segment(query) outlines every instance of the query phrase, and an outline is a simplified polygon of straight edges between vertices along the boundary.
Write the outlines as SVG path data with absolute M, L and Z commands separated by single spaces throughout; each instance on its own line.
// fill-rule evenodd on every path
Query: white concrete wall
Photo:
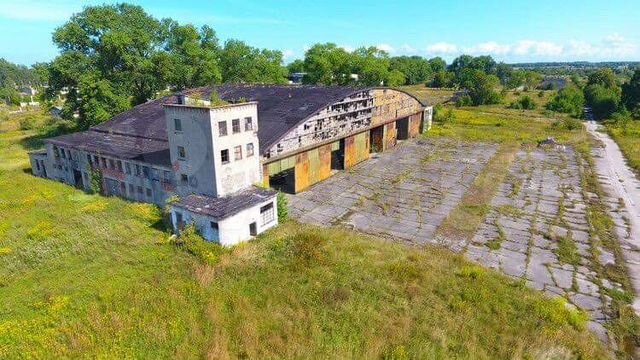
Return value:
M 214 158 L 216 173 L 216 180 L 218 192 L 218 196 L 225 196 L 245 189 L 262 181 L 260 158 L 260 147 L 257 133 L 259 124 L 258 117 L 257 102 L 245 103 L 212 108 L 211 115 Z M 218 124 L 221 120 L 227 122 L 227 136 L 220 136 Z M 233 134 L 232 119 L 240 119 L 240 133 Z M 221 157 L 221 151 L 226 149 L 229 151 L 229 163 L 223 165 Z M 242 160 L 235 160 L 234 146 L 242 146 Z M 248 116 L 252 118 L 253 127 L 252 131 L 245 131 L 245 120 Z M 249 143 L 253 144 L 254 152 L 252 156 L 247 157 L 247 147 Z
M 176 219 L 176 212 L 182 213 L 184 224 L 193 224 L 201 235 L 208 241 L 218 242 L 222 245 L 227 246 L 231 246 L 253 238 L 250 234 L 249 227 L 251 223 L 255 222 L 257 226 L 257 235 L 278 224 L 277 209 L 277 196 L 253 207 L 244 210 L 228 218 L 218 221 L 218 231 L 213 230 L 209 222 L 217 220 L 204 215 L 192 213 L 185 209 L 173 206 L 171 212 L 171 217 L 174 230 L 178 230 L 178 225 Z M 260 210 L 261 207 L 273 202 L 274 212 L 274 220 L 266 224 L 262 224 Z
M 257 103 L 247 103 L 227 105 L 213 108 L 198 106 L 185 105 L 165 106 L 165 112 L 172 164 L 176 173 L 176 182 L 178 186 L 178 192 L 182 197 L 192 193 L 217 197 L 225 196 L 245 189 L 261 181 L 261 170 L 259 154 Z M 218 123 L 224 120 L 227 124 L 227 135 L 220 136 Z M 232 119 L 240 119 L 240 133 L 233 134 Z M 234 149 L 237 145 L 242 147 L 242 159 L 236 161 Z M 228 150 L 229 156 L 229 163 L 222 164 L 221 150 Z M 187 158 L 181 159 L 178 155 L 178 146 L 185 147 Z M 249 116 L 252 120 L 252 130 L 245 132 L 245 120 Z M 182 124 L 182 131 L 175 131 L 175 119 L 180 119 Z M 247 156 L 247 144 L 253 144 L 253 156 Z M 181 174 L 186 174 L 189 178 L 188 184 L 181 184 Z

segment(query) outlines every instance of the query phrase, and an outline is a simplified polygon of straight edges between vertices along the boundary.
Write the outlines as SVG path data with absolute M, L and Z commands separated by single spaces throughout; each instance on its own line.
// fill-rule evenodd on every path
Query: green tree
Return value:
M 446 71 L 447 67 L 447 65 L 445 61 L 440 57 L 435 57 L 430 59 L 429 60 L 429 64 L 433 73 L 441 72 L 442 71 Z
M 287 69 L 289 74 L 296 73 L 300 73 L 304 72 L 304 61 L 300 59 L 297 59 L 287 65 Z
M 640 69 L 634 71 L 634 73 L 630 81 L 622 86 L 622 100 L 627 109 L 631 110 L 635 113 L 638 113 L 640 109 Z
M 616 77 L 612 70 L 608 68 L 599 69 L 589 75 L 586 87 L 584 89 L 584 95 L 586 102 L 592 109 L 594 116 L 598 118 L 608 118 L 617 110 L 621 102 L 621 89 L 618 85 Z
M 570 114 L 576 117 L 581 117 L 585 101 L 583 93 L 581 90 L 575 87 L 565 87 L 558 92 L 546 106 L 550 110 L 558 112 Z
M 499 80 L 497 76 L 487 74 L 481 70 L 467 69 L 462 76 L 464 80 L 463 86 L 468 90 L 468 94 L 471 99 L 473 105 L 477 105 L 494 104 L 500 102 L 500 95 L 496 90 L 499 86 Z
M 304 82 L 310 84 L 322 84 L 326 85 L 345 84 L 349 82 L 349 77 L 352 72 L 352 56 L 345 50 L 332 43 L 326 43 L 324 44 L 315 44 L 305 53 L 304 68 L 307 74 L 304 79 Z
M 434 77 L 430 85 L 433 87 L 438 88 L 448 88 L 453 86 L 453 84 L 454 74 L 445 70 L 446 71 L 439 71 L 434 74 Z
M 278 84 L 286 83 L 287 70 L 282 64 L 282 52 L 273 50 L 253 48 L 242 41 L 232 39 L 226 41 L 221 52 L 220 63 L 222 70 L 222 78 L 224 82 L 241 83 L 255 83 Z
M 164 26 L 168 28 L 168 36 L 165 47 L 169 54 L 159 53 L 151 58 L 159 77 L 165 79 L 177 89 L 189 88 L 213 84 L 221 82 L 222 76 L 218 63 L 219 51 L 218 40 L 213 29 L 205 25 L 199 30 L 190 24 L 180 26 L 177 22 L 170 20 L 164 20 Z
M 390 58 L 390 71 L 398 71 L 405 75 L 405 84 L 408 85 L 423 84 L 433 79 L 433 73 L 429 61 L 419 56 L 400 56 Z
M 106 119 L 123 110 L 123 104 L 131 105 L 141 103 L 153 97 L 156 91 L 166 85 L 164 79 L 158 78 L 156 66 L 152 58 L 159 50 L 163 42 L 164 29 L 160 22 L 147 14 L 141 7 L 126 4 L 85 7 L 83 11 L 72 16 L 68 22 L 55 30 L 53 40 L 62 53 L 49 65 L 49 75 L 50 95 L 64 88 L 70 89 L 64 114 L 69 117 L 77 110 L 80 115 L 80 123 L 86 126 Z

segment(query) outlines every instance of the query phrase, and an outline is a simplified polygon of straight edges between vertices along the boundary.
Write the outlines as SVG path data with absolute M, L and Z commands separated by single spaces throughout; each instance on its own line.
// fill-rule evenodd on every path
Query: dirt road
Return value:
M 597 131 L 600 125 L 590 120 L 587 124 L 587 129 L 594 137 L 602 142 L 604 146 L 600 151 L 600 156 L 595 159 L 598 174 L 609 179 L 611 187 L 615 193 L 609 195 L 623 200 L 628 213 L 629 231 L 627 238 L 622 240 L 622 244 L 629 272 L 636 294 L 636 298 L 633 305 L 636 313 L 640 314 L 640 182 L 628 166 L 620 149 L 613 139 L 605 133 Z

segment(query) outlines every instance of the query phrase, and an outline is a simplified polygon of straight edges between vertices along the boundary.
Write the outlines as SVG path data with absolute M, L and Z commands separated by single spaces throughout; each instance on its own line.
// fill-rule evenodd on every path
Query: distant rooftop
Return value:
M 219 220 L 235 215 L 241 211 L 259 204 L 275 197 L 277 193 L 276 191 L 253 187 L 245 191 L 230 196 L 222 197 L 212 197 L 192 194 L 182 198 L 172 205 L 178 208 L 182 208 L 191 212 L 209 216 Z

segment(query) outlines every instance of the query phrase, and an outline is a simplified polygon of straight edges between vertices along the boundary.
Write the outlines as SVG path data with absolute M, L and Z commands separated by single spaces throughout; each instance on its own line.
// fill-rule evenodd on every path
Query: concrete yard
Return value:
M 497 149 L 495 145 L 457 143 L 444 140 L 429 139 L 406 141 L 392 150 L 384 152 L 350 170 L 338 173 L 325 181 L 314 186 L 308 191 L 290 196 L 289 201 L 291 215 L 302 222 L 320 225 L 344 225 L 363 232 L 395 238 L 415 244 L 424 244 L 433 240 L 436 229 L 449 213 L 459 202 L 466 190 Z
M 394 149 L 380 154 L 348 171 L 341 172 L 301 193 L 289 196 L 290 214 L 299 221 L 323 226 L 338 225 L 416 245 L 433 244 L 446 246 L 457 252 L 463 252 L 471 260 L 497 270 L 553 297 L 562 295 L 573 304 L 587 311 L 590 316 L 589 326 L 604 342 L 608 338 L 604 325 L 607 320 L 609 299 L 604 288 L 621 288 L 620 284 L 598 276 L 592 261 L 598 261 L 603 267 L 616 261 L 614 254 L 591 241 L 585 197 L 598 196 L 583 190 L 581 183 L 581 174 L 587 165 L 571 147 L 522 149 L 518 152 L 503 182 L 491 202 L 489 212 L 472 239 L 451 240 L 436 236 L 436 231 L 445 218 L 460 202 L 466 191 L 497 150 L 497 146 L 489 144 L 474 144 L 434 138 L 406 141 Z M 602 199 L 612 206 L 611 213 L 616 223 L 621 224 L 620 214 L 616 219 L 616 199 Z

